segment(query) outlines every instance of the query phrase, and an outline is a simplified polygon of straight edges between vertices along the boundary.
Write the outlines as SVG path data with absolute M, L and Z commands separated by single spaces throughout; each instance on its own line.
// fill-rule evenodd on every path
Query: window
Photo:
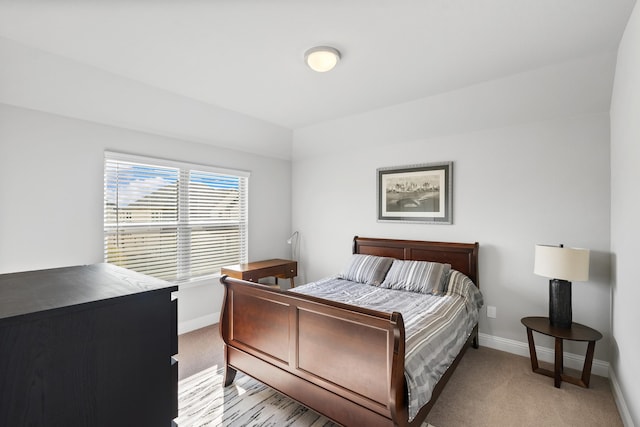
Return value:
M 180 282 L 218 273 L 221 266 L 247 262 L 247 227 L 248 173 L 142 157 L 106 152 L 105 156 L 104 173 L 104 260 L 108 262 L 165 280 Z

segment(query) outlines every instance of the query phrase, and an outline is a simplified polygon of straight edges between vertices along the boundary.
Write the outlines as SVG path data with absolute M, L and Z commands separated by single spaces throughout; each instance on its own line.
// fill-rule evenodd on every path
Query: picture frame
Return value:
M 452 202 L 453 196 L 453 161 L 446 162 L 419 164 L 395 167 L 385 167 L 377 169 L 377 200 L 378 222 L 400 222 L 434 224 L 453 224 Z

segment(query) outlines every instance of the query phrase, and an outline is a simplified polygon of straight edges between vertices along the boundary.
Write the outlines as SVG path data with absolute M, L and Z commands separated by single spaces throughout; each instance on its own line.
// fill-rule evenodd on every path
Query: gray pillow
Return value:
M 428 294 L 440 294 L 443 289 L 452 265 L 425 261 L 412 261 L 394 260 L 392 265 L 383 282 L 380 286 L 385 288 L 410 291 Z
M 339 276 L 340 278 L 366 284 L 378 286 L 384 279 L 394 259 L 392 258 L 375 256 L 371 255 L 353 254 L 349 263 L 343 272 Z

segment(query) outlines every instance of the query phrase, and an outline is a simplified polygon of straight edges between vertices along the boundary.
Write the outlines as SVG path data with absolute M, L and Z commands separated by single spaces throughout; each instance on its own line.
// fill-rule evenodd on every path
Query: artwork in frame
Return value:
M 378 206 L 378 221 L 408 222 L 438 224 L 452 224 L 452 184 L 453 162 L 421 164 L 396 167 L 377 168 Z

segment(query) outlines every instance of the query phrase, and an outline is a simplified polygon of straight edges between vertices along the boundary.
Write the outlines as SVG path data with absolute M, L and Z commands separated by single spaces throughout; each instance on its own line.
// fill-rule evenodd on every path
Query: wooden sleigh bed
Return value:
M 478 347 L 478 328 L 477 323 L 462 348 L 434 387 L 431 399 L 421 408 L 413 419 L 409 422 L 407 386 L 404 373 L 405 353 L 405 327 L 400 312 L 385 313 L 222 276 L 221 283 L 226 287 L 220 322 L 220 331 L 225 344 L 225 387 L 232 383 L 238 370 L 260 381 L 344 426 L 420 426 L 469 346 Z M 453 243 L 365 238 L 355 236 L 352 253 L 388 257 L 403 260 L 415 260 L 445 263 L 466 275 L 478 286 L 478 243 Z

